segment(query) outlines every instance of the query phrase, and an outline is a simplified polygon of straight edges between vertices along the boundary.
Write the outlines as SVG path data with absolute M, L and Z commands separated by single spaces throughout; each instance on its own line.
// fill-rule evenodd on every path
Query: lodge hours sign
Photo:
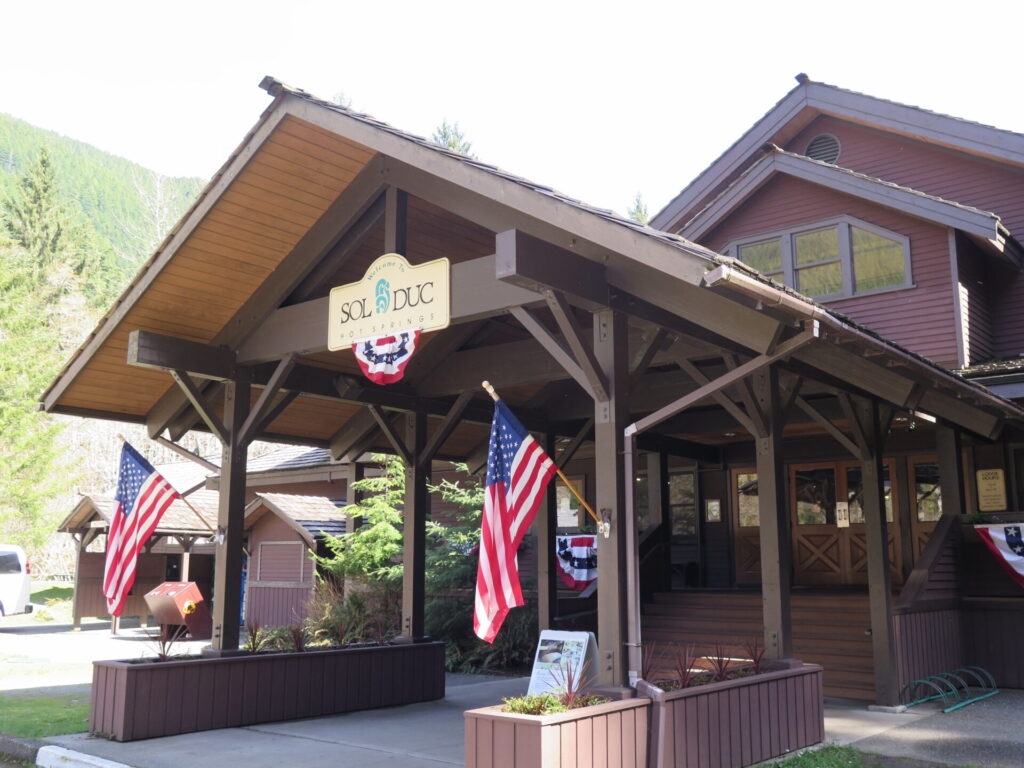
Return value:
M 389 253 L 378 258 L 369 267 L 363 278 L 357 282 L 333 288 L 330 293 L 329 306 L 328 349 L 333 351 L 349 348 L 354 342 L 378 337 L 413 328 L 429 331 L 447 327 L 450 322 L 450 265 L 447 257 L 413 266 L 401 254 Z

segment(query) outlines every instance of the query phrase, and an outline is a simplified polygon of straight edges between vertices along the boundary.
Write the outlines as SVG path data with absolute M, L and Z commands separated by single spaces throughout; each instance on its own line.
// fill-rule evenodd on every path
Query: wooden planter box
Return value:
M 552 715 L 538 716 L 501 712 L 501 705 L 465 711 L 465 768 L 592 768 L 599 765 L 605 768 L 646 768 L 648 751 L 650 700 L 644 698 L 615 701 Z
M 824 717 L 822 667 L 814 665 L 804 665 L 795 668 L 768 672 L 743 678 L 670 692 L 642 683 L 639 690 L 652 698 L 651 763 L 652 768 L 739 768 L 773 758 L 822 741 L 824 737 Z
M 174 660 L 163 662 L 94 661 L 89 732 L 121 742 L 205 730 L 319 716 L 444 698 L 444 643 L 425 643 L 272 654 Z

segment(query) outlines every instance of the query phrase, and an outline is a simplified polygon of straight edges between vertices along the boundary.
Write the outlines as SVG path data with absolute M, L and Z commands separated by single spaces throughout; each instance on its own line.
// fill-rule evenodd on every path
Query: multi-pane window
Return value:
M 901 288 L 910 287 L 909 239 L 903 236 L 883 230 L 850 217 L 843 217 L 822 224 L 772 233 L 766 236 L 745 239 L 734 244 L 734 252 L 737 258 L 766 275 L 793 287 L 807 296 L 830 299 Z

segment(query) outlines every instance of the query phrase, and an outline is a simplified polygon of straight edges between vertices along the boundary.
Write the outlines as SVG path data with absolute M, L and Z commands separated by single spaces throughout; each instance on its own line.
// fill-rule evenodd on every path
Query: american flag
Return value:
M 529 528 L 547 486 L 556 471 L 556 466 L 503 402 L 498 400 L 495 404 L 489 447 L 474 615 L 474 633 L 486 642 L 492 643 L 510 608 L 523 605 L 516 554 L 523 537 Z
M 108 531 L 103 589 L 110 615 L 121 616 L 127 595 L 134 584 L 138 555 L 146 541 L 156 528 L 164 512 L 180 494 L 126 441 L 122 449 L 117 494 L 117 509 Z

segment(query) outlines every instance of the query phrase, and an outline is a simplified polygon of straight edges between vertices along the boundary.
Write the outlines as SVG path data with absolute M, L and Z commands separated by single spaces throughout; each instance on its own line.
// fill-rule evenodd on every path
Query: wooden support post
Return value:
M 628 684 L 625 648 L 626 634 L 625 555 L 626 551 L 624 510 L 627 479 L 624 474 L 624 429 L 628 423 L 628 375 L 627 330 L 624 314 L 611 310 L 601 310 L 594 315 L 594 355 L 607 386 L 608 400 L 595 402 L 595 444 L 596 506 L 599 516 L 610 524 L 610 536 L 599 543 L 598 570 L 598 642 L 600 653 L 598 680 L 602 685 L 617 686 Z
M 345 499 L 347 504 L 359 505 L 365 496 L 365 492 L 353 489 L 353 485 L 365 478 L 365 466 L 354 461 L 350 464 L 349 473 L 346 484 L 346 495 Z M 363 525 L 365 521 L 362 517 L 354 517 L 349 519 L 348 524 L 348 530 L 353 530 L 357 529 Z
M 538 550 L 537 563 L 538 615 L 539 630 L 552 629 L 554 620 L 557 614 L 557 576 L 555 564 L 555 538 L 557 529 L 556 482 L 550 482 L 545 497 L 536 517 L 535 532 Z M 555 456 L 555 436 L 549 433 L 544 436 L 544 448 L 548 456 Z
M 418 461 L 424 451 L 426 440 L 426 414 L 422 412 L 405 413 L 405 443 L 411 458 L 406 464 L 403 533 L 403 572 L 401 633 L 396 642 L 410 643 L 423 641 L 425 637 L 424 620 L 425 592 L 425 524 L 429 509 L 429 497 L 427 486 L 430 475 L 430 466 Z
M 935 426 L 936 446 L 938 457 L 942 504 L 942 515 L 947 516 L 959 516 L 965 512 L 966 497 L 962 467 L 962 446 L 960 430 L 940 420 Z
M 762 593 L 766 656 L 773 659 L 785 659 L 792 656 L 791 581 L 791 552 L 782 441 L 783 422 L 781 415 L 777 366 L 770 366 L 755 372 L 752 382 L 757 403 L 765 417 L 766 433 L 755 437 L 760 526 Z
M 239 649 L 243 530 L 246 485 L 247 445 L 240 440 L 242 427 L 249 412 L 251 386 L 247 382 L 226 382 L 224 397 L 224 424 L 227 441 L 223 444 L 219 487 L 218 536 L 223 538 L 216 548 L 214 579 L 212 654 Z
M 191 549 L 191 545 L 181 554 L 181 564 L 179 572 L 179 580 L 183 582 L 188 582 L 190 573 Z
M 875 700 L 878 705 L 894 706 L 899 703 L 899 687 L 894 650 L 895 646 L 892 623 L 892 592 L 887 523 L 885 512 L 883 471 L 882 460 L 884 437 L 881 431 L 880 416 L 877 401 L 858 398 L 853 407 L 865 439 L 865 451 L 861 458 L 865 534 L 875 683 Z
M 671 589 L 671 518 L 668 494 L 668 455 L 662 452 L 647 452 L 648 499 L 649 503 L 649 519 L 660 521 L 658 536 L 661 551 L 658 556 L 661 562 L 657 572 L 658 583 L 640 586 L 657 592 Z

